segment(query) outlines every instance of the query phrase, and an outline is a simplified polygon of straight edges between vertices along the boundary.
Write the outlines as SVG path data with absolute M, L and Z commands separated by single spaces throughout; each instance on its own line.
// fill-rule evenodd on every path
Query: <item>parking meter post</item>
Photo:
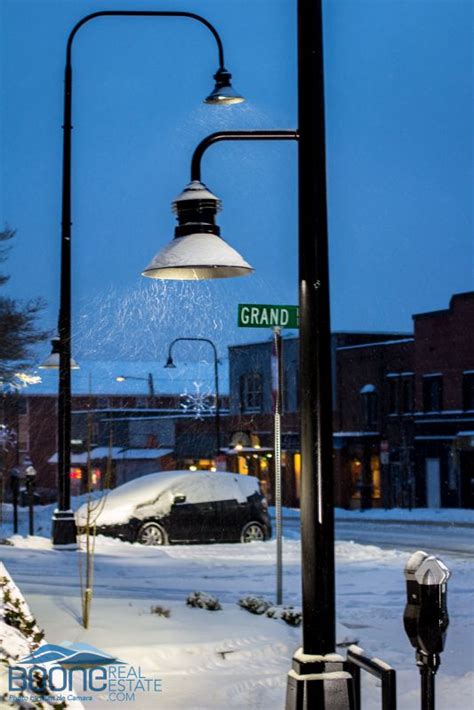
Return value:
M 443 650 L 449 621 L 447 606 L 447 582 L 450 576 L 450 571 L 441 560 L 422 551 L 418 551 L 411 556 L 405 568 L 407 599 L 404 615 L 405 630 L 412 646 L 416 649 L 416 662 L 421 674 L 421 710 L 435 710 L 435 691 L 434 678 L 440 664 L 440 654 Z

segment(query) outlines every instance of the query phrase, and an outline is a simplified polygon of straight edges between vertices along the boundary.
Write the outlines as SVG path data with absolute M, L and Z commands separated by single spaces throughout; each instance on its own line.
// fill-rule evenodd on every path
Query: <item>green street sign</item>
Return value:
M 282 327 L 296 329 L 299 327 L 299 308 L 295 306 L 272 305 L 252 304 L 238 304 L 238 327 L 263 328 Z

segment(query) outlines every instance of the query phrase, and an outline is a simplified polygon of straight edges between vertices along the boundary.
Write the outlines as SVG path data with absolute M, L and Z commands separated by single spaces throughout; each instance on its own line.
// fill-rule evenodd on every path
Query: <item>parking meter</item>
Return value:
M 404 627 L 411 644 L 416 650 L 416 661 L 422 676 L 422 708 L 429 710 L 434 709 L 434 676 L 440 664 L 439 654 L 443 651 L 449 620 L 447 608 L 447 582 L 451 573 L 441 560 L 422 551 L 418 551 L 411 556 L 405 568 L 407 602 L 404 613 Z

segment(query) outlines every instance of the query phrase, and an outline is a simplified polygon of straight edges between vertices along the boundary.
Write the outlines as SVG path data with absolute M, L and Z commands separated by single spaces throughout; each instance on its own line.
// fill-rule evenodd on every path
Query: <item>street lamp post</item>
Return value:
M 323 54 L 321 0 L 298 0 L 298 132 L 293 132 L 293 138 L 298 137 L 299 274 L 300 329 L 300 391 L 302 475 L 301 510 L 303 645 L 296 653 L 288 676 L 287 710 L 344 710 L 354 707 L 353 682 L 342 657 L 336 655 L 335 618 L 334 513 L 332 430 L 331 352 L 325 139 Z M 199 279 L 247 275 L 253 270 L 238 254 L 226 255 L 213 219 L 220 206 L 219 201 L 199 182 L 201 191 L 207 190 L 206 200 L 189 200 L 191 210 L 177 200 L 174 204 L 179 224 L 175 239 L 160 252 L 146 269 L 144 275 L 159 278 Z M 188 189 L 198 188 L 200 158 L 208 146 L 217 140 L 224 140 L 224 134 L 213 134 L 197 148 L 193 158 L 192 182 Z M 184 255 L 186 237 L 191 247 L 187 263 Z M 234 132 L 230 139 L 244 139 L 244 132 Z M 211 236 L 216 249 L 214 259 L 211 252 Z M 204 246 L 200 253 L 197 248 L 199 241 Z M 255 138 L 258 132 L 250 132 L 249 138 Z M 215 203 L 209 204 L 209 194 Z M 184 229 L 188 218 L 189 230 Z
M 217 44 L 219 67 L 214 77 L 215 87 L 205 99 L 205 103 L 222 105 L 238 103 L 244 100 L 231 86 L 231 75 L 225 67 L 222 41 L 216 29 L 204 18 L 194 13 L 177 11 L 144 11 L 112 10 L 93 13 L 82 18 L 73 28 L 67 39 L 64 96 L 62 206 L 60 293 L 60 305 L 58 323 L 59 345 L 58 435 L 58 506 L 53 515 L 52 538 L 55 546 L 73 549 L 76 545 L 76 527 L 73 513 L 70 507 L 70 458 L 71 420 L 71 375 L 70 371 L 71 351 L 71 217 L 72 105 L 72 45 L 77 32 L 83 25 L 94 19 L 103 17 L 176 17 L 192 19 L 202 24 L 211 32 Z
M 202 337 L 180 337 L 173 340 L 169 345 L 167 361 L 164 368 L 171 368 L 175 367 L 172 357 L 172 350 L 174 345 L 179 341 L 206 342 L 212 347 L 214 359 L 214 376 L 216 401 L 215 416 L 215 440 L 216 444 L 215 448 L 216 456 L 218 456 L 220 452 L 220 408 L 219 389 L 218 356 L 215 344 L 209 339 Z
M 134 380 L 143 381 L 147 382 L 148 386 L 148 392 L 151 403 L 155 395 L 154 382 L 153 375 L 152 373 L 148 373 L 147 377 L 143 377 L 126 375 L 119 375 L 115 378 L 117 382 L 123 382 L 127 380 Z

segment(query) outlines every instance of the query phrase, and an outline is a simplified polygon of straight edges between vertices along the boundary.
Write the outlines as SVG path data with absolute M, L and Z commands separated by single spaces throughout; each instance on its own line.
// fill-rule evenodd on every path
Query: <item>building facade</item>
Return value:
M 413 333 L 333 333 L 332 337 L 334 462 L 336 505 L 347 508 L 430 506 L 474 507 L 474 292 L 453 295 L 447 309 L 413 316 Z M 229 347 L 230 379 L 230 413 L 229 428 L 234 437 L 227 450 L 229 465 L 236 471 L 258 475 L 271 499 L 274 487 L 272 458 L 273 442 L 271 341 Z M 298 506 L 301 468 L 299 433 L 298 390 L 298 338 L 285 338 L 283 344 L 282 482 L 284 504 Z

